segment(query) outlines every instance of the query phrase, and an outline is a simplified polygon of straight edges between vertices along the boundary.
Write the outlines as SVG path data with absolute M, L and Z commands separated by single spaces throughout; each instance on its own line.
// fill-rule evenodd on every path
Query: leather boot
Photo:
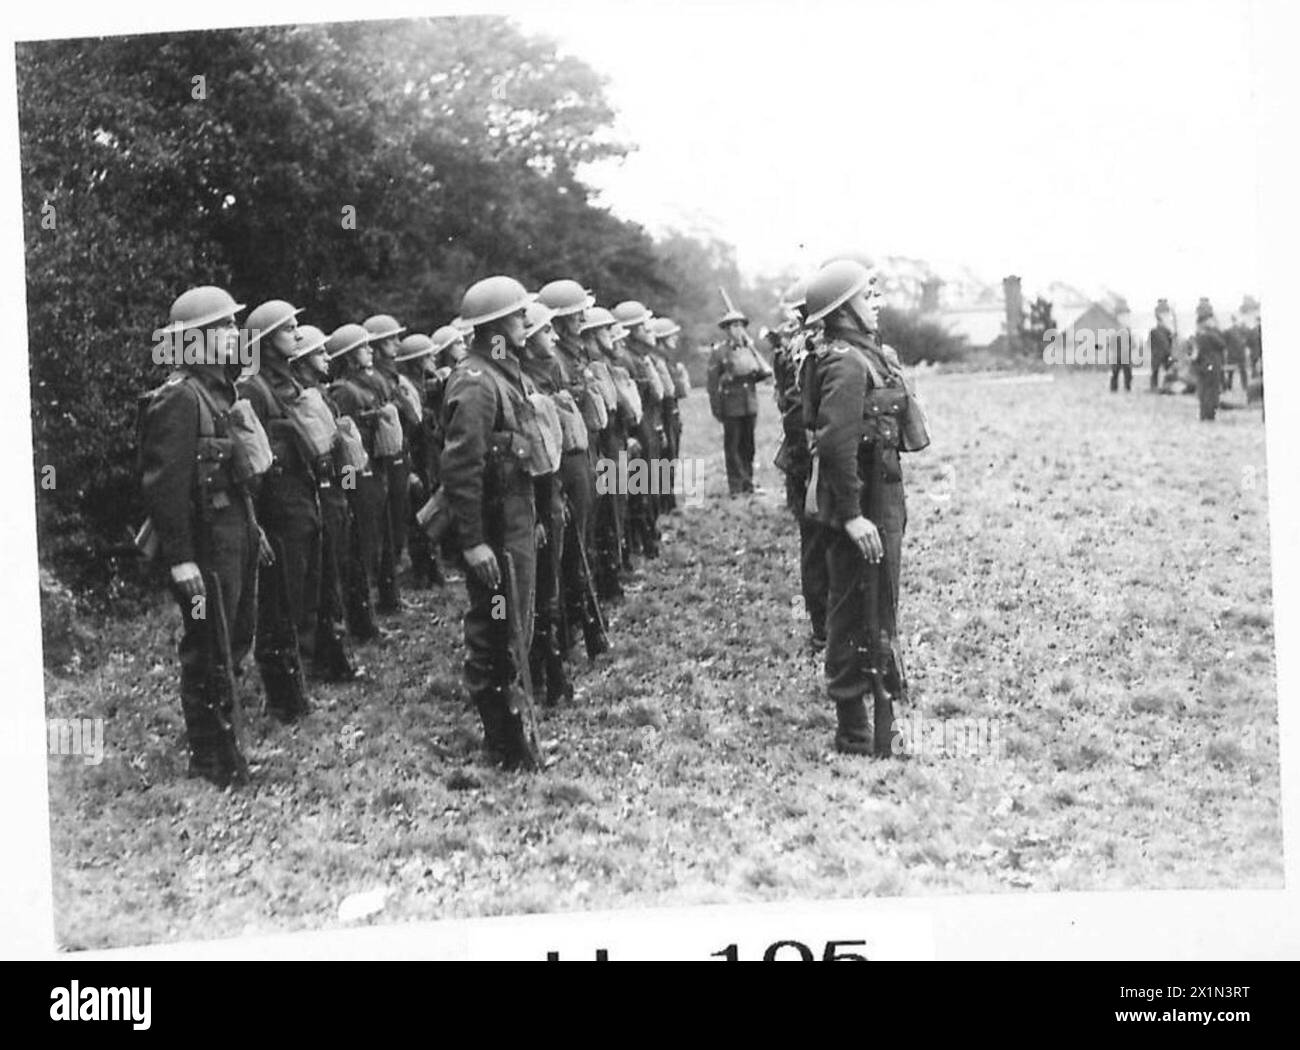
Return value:
M 527 731 L 522 716 L 511 709 L 509 689 L 493 688 L 475 694 L 474 700 L 484 727 L 484 750 L 489 761 L 508 771 L 520 769 L 532 771 L 540 767 L 540 759 L 535 742 Z
M 835 738 L 835 747 L 837 751 L 850 754 L 869 755 L 873 749 L 873 741 L 865 701 L 861 696 L 850 700 L 840 700 L 836 701 L 838 726 Z

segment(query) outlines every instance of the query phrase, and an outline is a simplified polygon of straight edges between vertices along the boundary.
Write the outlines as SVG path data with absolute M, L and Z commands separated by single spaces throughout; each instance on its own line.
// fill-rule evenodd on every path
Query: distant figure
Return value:
M 1219 401 L 1222 377 L 1226 361 L 1227 349 L 1224 339 L 1218 329 L 1213 310 L 1207 298 L 1201 298 L 1196 313 L 1197 330 L 1194 341 L 1193 361 L 1197 376 L 1197 390 L 1200 407 L 1200 421 L 1214 421 Z
M 1107 335 L 1107 352 L 1111 363 L 1110 392 L 1117 392 L 1120 374 L 1123 373 L 1125 391 L 1131 391 L 1132 381 L 1132 333 L 1130 327 L 1131 316 L 1126 306 L 1121 305 L 1116 312 L 1116 318 L 1120 326 L 1118 330 Z
M 758 403 L 755 384 L 772 377 L 772 370 L 758 353 L 746 330 L 749 320 L 742 312 L 732 309 L 718 323 L 727 338 L 714 345 L 710 358 L 707 379 L 712 414 L 724 426 L 724 449 L 729 491 L 732 496 L 755 493 L 753 478 L 754 445 Z
M 1149 336 L 1149 345 L 1151 357 L 1151 371 L 1150 386 L 1152 391 L 1158 391 L 1160 387 L 1160 373 L 1163 368 L 1167 377 L 1172 367 L 1174 336 L 1172 311 L 1166 299 L 1160 298 L 1155 308 L 1156 326 L 1151 329 Z
M 1247 330 L 1237 315 L 1233 315 L 1228 329 L 1223 333 L 1226 347 L 1225 389 L 1232 390 L 1234 372 L 1240 376 L 1243 394 L 1247 389 L 1249 384 L 1248 365 Z

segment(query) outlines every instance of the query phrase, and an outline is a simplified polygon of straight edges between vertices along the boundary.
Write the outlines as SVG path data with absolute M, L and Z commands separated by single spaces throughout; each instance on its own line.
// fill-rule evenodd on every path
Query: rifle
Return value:
M 279 600 L 275 611 L 277 623 L 273 627 L 273 649 L 271 656 L 275 669 L 274 678 L 287 696 L 273 698 L 276 712 L 281 718 L 294 719 L 309 713 L 305 685 L 298 646 L 297 626 L 293 619 L 288 596 L 288 581 L 283 552 L 283 545 L 268 537 L 274 552 L 274 561 L 270 567 L 275 574 Z M 271 688 L 268 682 L 266 705 L 272 706 Z
M 541 764 L 537 741 L 537 726 L 530 671 L 529 648 L 524 637 L 522 611 L 519 602 L 520 595 L 513 554 L 503 549 L 501 553 L 502 585 L 506 601 L 513 688 L 509 690 L 509 713 L 519 721 L 520 741 L 522 753 L 518 756 L 520 765 L 528 769 L 537 769 Z
M 867 670 L 873 701 L 873 750 L 876 757 L 891 757 L 893 753 L 894 719 L 893 698 L 884 685 L 882 666 L 886 658 L 879 619 L 881 592 L 889 606 L 893 604 L 892 583 L 884 555 L 874 566 L 868 565 L 867 572 L 876 574 L 876 586 L 868 589 L 866 616 L 868 636 L 866 654 L 869 661 Z
M 610 645 L 586 551 L 585 543 L 570 507 L 569 518 L 572 529 L 572 537 L 578 560 L 582 593 L 582 610 L 584 642 L 589 661 L 609 650 Z
M 209 647 L 209 679 L 205 686 L 205 700 L 218 731 L 218 747 L 222 768 L 230 770 L 232 783 L 245 783 L 249 777 L 249 770 L 240 746 L 241 720 L 234 674 L 229 628 L 225 613 L 224 598 L 220 577 L 215 571 L 202 573 L 206 584 L 205 617 L 210 625 L 207 635 Z

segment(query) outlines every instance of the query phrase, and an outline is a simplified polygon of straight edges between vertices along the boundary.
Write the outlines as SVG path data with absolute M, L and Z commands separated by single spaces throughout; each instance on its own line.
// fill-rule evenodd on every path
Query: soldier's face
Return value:
M 286 356 L 293 352 L 297 341 L 297 332 L 298 328 L 295 318 L 290 318 L 286 323 L 278 327 L 271 333 L 269 341 L 272 347 L 282 356 Z
M 728 324 L 725 331 L 728 338 L 734 343 L 739 343 L 743 342 L 745 327 L 742 322 L 736 321 Z
M 535 332 L 529 337 L 528 344 L 535 356 L 546 357 L 552 357 L 554 353 L 554 331 L 551 325 L 547 324 Z
M 329 362 L 323 346 L 307 355 L 306 360 L 306 364 L 310 370 L 323 378 L 328 376 L 329 372 Z
M 592 330 L 595 344 L 603 351 L 609 354 L 613 349 L 614 343 L 612 330 L 607 326 Z
M 872 331 L 877 331 L 880 306 L 879 299 L 872 290 L 868 289 L 853 297 L 847 305 L 865 327 Z
M 467 356 L 467 348 L 463 339 L 457 338 L 447 349 L 447 357 L 454 363 L 458 363 Z
M 388 337 L 376 344 L 376 351 L 371 353 L 372 361 L 376 353 L 380 359 L 386 363 L 391 363 L 397 354 L 399 349 L 399 340 L 395 337 Z
M 373 366 L 374 356 L 373 350 L 369 344 L 363 344 L 352 351 L 352 356 L 355 366 L 360 369 L 365 369 Z
M 677 332 L 664 337 L 661 341 L 664 348 L 670 351 L 676 351 L 678 344 L 678 337 Z
M 525 313 L 522 309 L 501 319 L 497 324 L 498 331 L 505 339 L 509 346 L 517 351 L 523 349 L 525 345 L 526 318 Z

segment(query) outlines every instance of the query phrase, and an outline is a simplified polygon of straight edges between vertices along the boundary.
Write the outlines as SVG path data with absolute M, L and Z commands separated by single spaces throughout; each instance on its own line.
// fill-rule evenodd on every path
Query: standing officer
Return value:
M 201 331 L 211 354 L 203 363 L 182 363 L 163 385 L 147 395 L 142 404 L 140 454 L 142 495 L 158 542 L 158 557 L 169 569 L 171 589 L 182 613 L 180 696 L 190 754 L 188 775 L 203 777 L 222 787 L 247 781 L 248 767 L 238 742 L 239 704 L 233 677 L 252 641 L 255 625 L 256 571 L 261 544 L 258 525 L 247 485 L 253 480 L 255 467 L 234 434 L 230 415 L 237 398 L 233 380 L 240 372 L 235 315 L 243 309 L 225 290 L 207 286 L 188 290 L 173 302 L 168 324 L 154 335 L 176 341 Z
M 1164 369 L 1167 375 L 1172 365 L 1173 357 L 1174 336 L 1172 312 L 1167 299 L 1160 298 L 1155 309 L 1156 325 L 1151 329 L 1148 340 L 1151 357 L 1151 371 L 1150 386 L 1153 391 L 1158 391 L 1160 384 L 1159 372 Z
M 737 309 L 728 311 L 718 322 L 726 338 L 713 346 L 709 361 L 707 385 L 712 413 L 724 426 L 724 450 L 730 495 L 754 493 L 753 476 L 754 442 L 758 405 L 755 384 L 771 377 L 771 371 L 759 355 L 747 333 L 748 318 Z
M 405 437 L 411 427 L 418 427 L 419 421 L 401 395 L 396 359 L 400 351 L 399 335 L 407 330 L 389 315 L 377 314 L 366 319 L 362 325 L 370 335 L 373 368 L 359 373 L 358 380 L 372 389 L 383 403 L 394 405 L 398 412 L 401 435 L 399 447 L 391 453 L 381 452 L 373 469 L 385 471 L 387 484 L 380 566 L 378 580 L 379 600 L 376 607 L 381 613 L 396 613 L 402 608 L 396 572 L 405 546 L 410 507 L 411 472 Z
M 315 676 L 328 681 L 351 681 L 364 677 L 364 670 L 355 663 L 347 645 L 344 626 L 346 605 L 345 596 L 351 587 L 355 588 L 360 567 L 351 558 L 352 516 L 344 484 L 347 474 L 338 454 L 341 440 L 336 428 L 334 450 L 316 466 L 315 477 L 321 522 L 320 563 L 313 670 Z M 315 389 L 336 420 L 340 414 L 328 394 L 327 385 L 329 367 L 325 349 L 326 337 L 321 328 L 301 324 L 297 329 L 297 345 L 289 360 L 295 376 L 304 389 Z M 359 577 L 364 587 L 364 573 Z M 363 605 L 363 616 L 369 605 Z
M 799 530 L 801 595 L 812 626 L 811 647 L 816 653 L 826 646 L 827 573 L 825 531 L 806 509 L 806 496 L 812 468 L 810 434 L 805 422 L 802 395 L 803 371 L 815 342 L 812 330 L 804 327 L 807 281 L 802 279 L 790 286 L 782 296 L 781 306 L 788 323 L 779 333 L 779 346 L 773 357 L 776 402 L 782 418 L 783 438 L 777 459 L 785 471 L 787 507 L 795 518 Z
M 466 689 L 481 715 L 488 758 L 508 769 L 535 769 L 540 763 L 529 699 L 520 684 L 529 673 L 526 661 L 531 642 L 537 519 L 532 476 L 522 463 L 530 453 L 519 423 L 529 415 L 527 393 L 532 387 L 519 368 L 525 340 L 525 309 L 531 298 L 520 283 L 507 276 L 493 276 L 475 283 L 464 295 L 460 315 L 475 331 L 467 358 L 450 374 L 444 399 L 441 477 L 464 562 L 469 605 L 464 620 Z
M 908 395 L 896 362 L 881 352 L 877 331 L 879 303 L 869 270 L 847 258 L 826 265 L 808 282 L 805 307 L 808 323 L 824 321 L 824 331 L 806 373 L 803 391 L 806 418 L 814 425 L 817 517 L 825 531 L 829 585 L 825 671 L 829 695 L 837 704 L 838 728 L 834 743 L 839 751 L 857 754 L 890 754 L 893 700 L 906 698 L 906 684 L 898 642 L 897 605 L 906 510 L 899 457 Z M 864 699 L 870 691 L 875 701 L 874 746 Z
M 275 562 L 258 576 L 258 623 L 255 656 L 265 688 L 267 710 L 282 722 L 292 722 L 309 713 L 301 663 L 314 655 L 317 621 L 320 521 L 314 465 L 299 442 L 289 408 L 303 390 L 290 371 L 289 360 L 297 346 L 296 315 L 302 311 L 281 300 L 270 300 L 251 311 L 245 324 L 249 343 L 260 347 L 260 369 L 240 381 L 240 393 L 248 399 L 269 437 L 275 461 L 256 494 L 257 514 L 274 552 Z
M 654 362 L 655 338 L 649 327 L 653 315 L 640 301 L 628 300 L 615 305 L 612 313 L 626 334 L 622 347 L 624 363 L 636 384 L 642 405 L 641 418 L 634 431 L 640 452 L 638 467 L 629 462 L 629 478 L 637 470 L 646 481 L 646 491 L 631 495 L 629 503 L 637 547 L 647 558 L 656 558 L 659 552 L 658 512 L 665 437 L 663 406 L 666 394 L 661 375 Z
M 1197 330 L 1194 339 L 1193 361 L 1197 376 L 1197 390 L 1201 421 L 1211 421 L 1215 419 L 1220 396 L 1222 377 L 1225 366 L 1227 349 L 1224 339 L 1218 329 L 1213 310 L 1207 298 L 1201 298 L 1196 311 Z
M 351 418 L 360 435 L 368 464 L 345 479 L 345 490 L 349 492 L 353 511 L 354 533 L 351 545 L 354 562 L 361 572 L 349 599 L 349 625 L 354 635 L 361 640 L 381 639 L 384 632 L 374 623 L 372 589 L 379 577 L 386 517 L 388 475 L 386 467 L 375 464 L 383 403 L 371 385 L 362 382 L 362 377 L 371 371 L 372 357 L 369 347 L 369 333 L 359 324 L 345 324 L 332 332 L 325 343 L 332 373 L 338 376 L 329 388 L 330 397 L 342 416 Z M 391 438 L 384 448 L 393 448 Z

